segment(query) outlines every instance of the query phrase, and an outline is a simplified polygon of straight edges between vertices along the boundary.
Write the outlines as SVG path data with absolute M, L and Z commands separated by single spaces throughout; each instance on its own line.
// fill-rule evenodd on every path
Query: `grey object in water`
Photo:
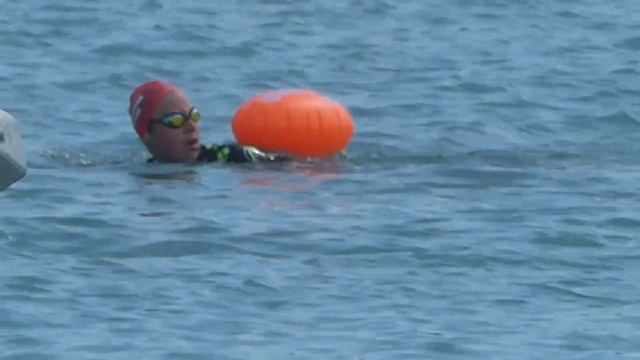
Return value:
M 12 115 L 0 109 L 0 192 L 6 189 L 11 185 L 26 175 L 27 167 L 26 158 L 20 134 L 17 123 Z

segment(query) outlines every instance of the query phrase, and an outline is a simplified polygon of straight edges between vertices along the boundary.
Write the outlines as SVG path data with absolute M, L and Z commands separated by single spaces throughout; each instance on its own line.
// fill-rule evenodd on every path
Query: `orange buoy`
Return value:
M 354 132 L 354 122 L 348 111 L 340 104 L 310 90 L 270 91 L 251 98 L 238 108 L 232 120 L 232 129 L 238 144 L 253 146 L 265 151 L 276 151 L 298 156 L 325 157 L 333 155 L 346 148 Z

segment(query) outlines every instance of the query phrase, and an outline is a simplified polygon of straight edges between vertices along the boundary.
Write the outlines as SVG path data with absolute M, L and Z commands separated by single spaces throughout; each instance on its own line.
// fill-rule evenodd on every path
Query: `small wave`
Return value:
M 38 158 L 30 159 L 29 163 L 31 167 L 38 168 L 65 167 L 97 167 L 109 165 L 120 165 L 135 162 L 146 162 L 146 153 L 142 151 L 135 152 L 129 151 L 118 151 L 118 148 L 112 148 L 112 152 L 94 152 L 84 149 L 73 150 L 65 149 L 53 149 L 42 152 Z
M 470 94 L 489 94 L 501 92 L 505 92 L 507 90 L 505 88 L 501 87 L 492 86 L 484 84 L 468 82 L 466 83 L 458 84 L 437 85 L 433 89 L 440 93 L 456 93 L 460 92 Z
M 79 227 L 95 229 L 108 229 L 113 228 L 113 224 L 105 220 L 99 218 L 95 218 L 84 216 L 35 216 L 30 218 L 30 220 L 45 223 L 50 225 L 74 227 L 75 228 Z
M 161 0 L 146 0 L 141 6 L 141 10 L 161 10 L 164 8 L 163 4 Z
M 537 109 L 552 110 L 556 111 L 563 110 L 562 108 L 551 104 L 532 101 L 522 99 L 515 101 L 505 101 L 481 102 L 477 104 L 492 108 L 522 109 Z
M 224 244 L 210 242 L 187 240 L 182 239 L 180 240 L 173 240 L 157 241 L 149 244 L 134 246 L 122 252 L 113 252 L 107 256 L 118 259 L 125 258 L 173 258 L 190 256 L 194 256 L 213 253 L 219 253 L 222 251 L 237 251 L 236 247 Z
M 505 88 L 501 86 L 494 86 L 486 84 L 472 82 L 460 83 L 456 88 L 466 93 L 481 94 L 489 94 L 500 93 L 507 92 Z
M 614 217 L 604 221 L 602 224 L 607 227 L 612 227 L 632 229 L 640 229 L 640 220 L 634 218 L 626 217 Z
M 609 72 L 612 74 L 619 75 L 636 75 L 639 73 L 638 72 L 635 68 L 631 67 L 623 67 L 621 68 L 617 68 Z
M 538 233 L 531 241 L 542 245 L 546 245 L 556 247 L 585 248 L 599 248 L 604 246 L 602 242 L 595 236 L 589 233 L 562 232 L 557 234 Z
M 617 305 L 628 305 L 629 303 L 625 301 L 611 297 L 607 297 L 597 296 L 585 294 L 575 290 L 570 289 L 566 287 L 559 286 L 547 284 L 537 284 L 532 286 L 532 287 L 545 293 L 552 296 L 556 296 L 569 299 L 587 301 L 592 301 L 600 304 Z
M 94 53 L 101 56 L 113 56 L 115 57 L 125 55 L 134 55 L 138 53 L 139 47 L 134 44 L 130 43 L 109 43 L 111 44 L 102 45 L 95 48 L 93 50 Z
M 596 116 L 591 119 L 596 123 L 603 124 L 607 126 L 611 126 L 628 128 L 631 127 L 635 128 L 640 126 L 640 121 L 639 121 L 626 112 L 622 111 L 618 111 L 613 113 L 601 116 Z
M 83 5 L 73 4 L 75 5 L 67 4 L 59 4 L 51 3 L 45 5 L 40 8 L 41 11 L 48 12 L 64 14 L 92 12 L 98 10 L 95 8 L 85 6 L 92 3 L 86 3 Z
M 636 37 L 631 37 L 617 43 L 616 46 L 626 49 L 631 50 L 640 50 L 640 36 L 634 36 Z
M 595 103 L 604 99 L 615 99 L 620 96 L 615 90 L 605 89 L 600 89 L 591 93 L 577 97 L 571 99 L 582 103 L 590 104 Z
M 565 11 L 561 11 L 556 13 L 556 15 L 562 18 L 567 19 L 577 19 L 584 18 L 584 16 L 575 12 L 566 10 Z
M 162 181 L 180 181 L 193 182 L 197 181 L 199 175 L 197 171 L 185 168 L 189 165 L 179 164 L 159 164 L 159 166 L 149 167 L 142 169 L 131 171 L 131 175 L 143 180 Z
M 95 16 L 94 17 L 77 14 L 74 16 L 69 16 L 69 14 L 60 12 L 65 15 L 64 17 L 58 16 L 36 17 L 30 19 L 31 25 L 42 25 L 50 27 L 58 31 L 62 31 L 62 29 L 73 27 L 74 28 L 80 28 L 84 26 L 90 26 L 95 24 L 99 20 L 98 13 L 94 12 Z M 47 35 L 51 34 L 48 31 Z

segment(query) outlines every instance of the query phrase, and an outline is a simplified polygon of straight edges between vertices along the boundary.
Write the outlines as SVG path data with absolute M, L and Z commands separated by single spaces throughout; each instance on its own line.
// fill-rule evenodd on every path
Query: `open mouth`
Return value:
M 187 147 L 192 150 L 196 150 L 199 149 L 200 145 L 199 143 L 199 139 L 195 138 L 186 142 Z

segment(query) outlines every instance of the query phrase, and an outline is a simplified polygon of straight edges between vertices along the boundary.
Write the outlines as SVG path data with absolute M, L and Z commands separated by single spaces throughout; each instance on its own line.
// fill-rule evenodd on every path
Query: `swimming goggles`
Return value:
M 185 125 L 188 120 L 198 123 L 201 119 L 201 113 L 196 109 L 192 107 L 188 113 L 180 112 L 175 112 L 169 113 L 165 115 L 161 118 L 154 118 L 150 119 L 150 123 L 160 123 L 166 127 L 176 129 L 181 127 Z

